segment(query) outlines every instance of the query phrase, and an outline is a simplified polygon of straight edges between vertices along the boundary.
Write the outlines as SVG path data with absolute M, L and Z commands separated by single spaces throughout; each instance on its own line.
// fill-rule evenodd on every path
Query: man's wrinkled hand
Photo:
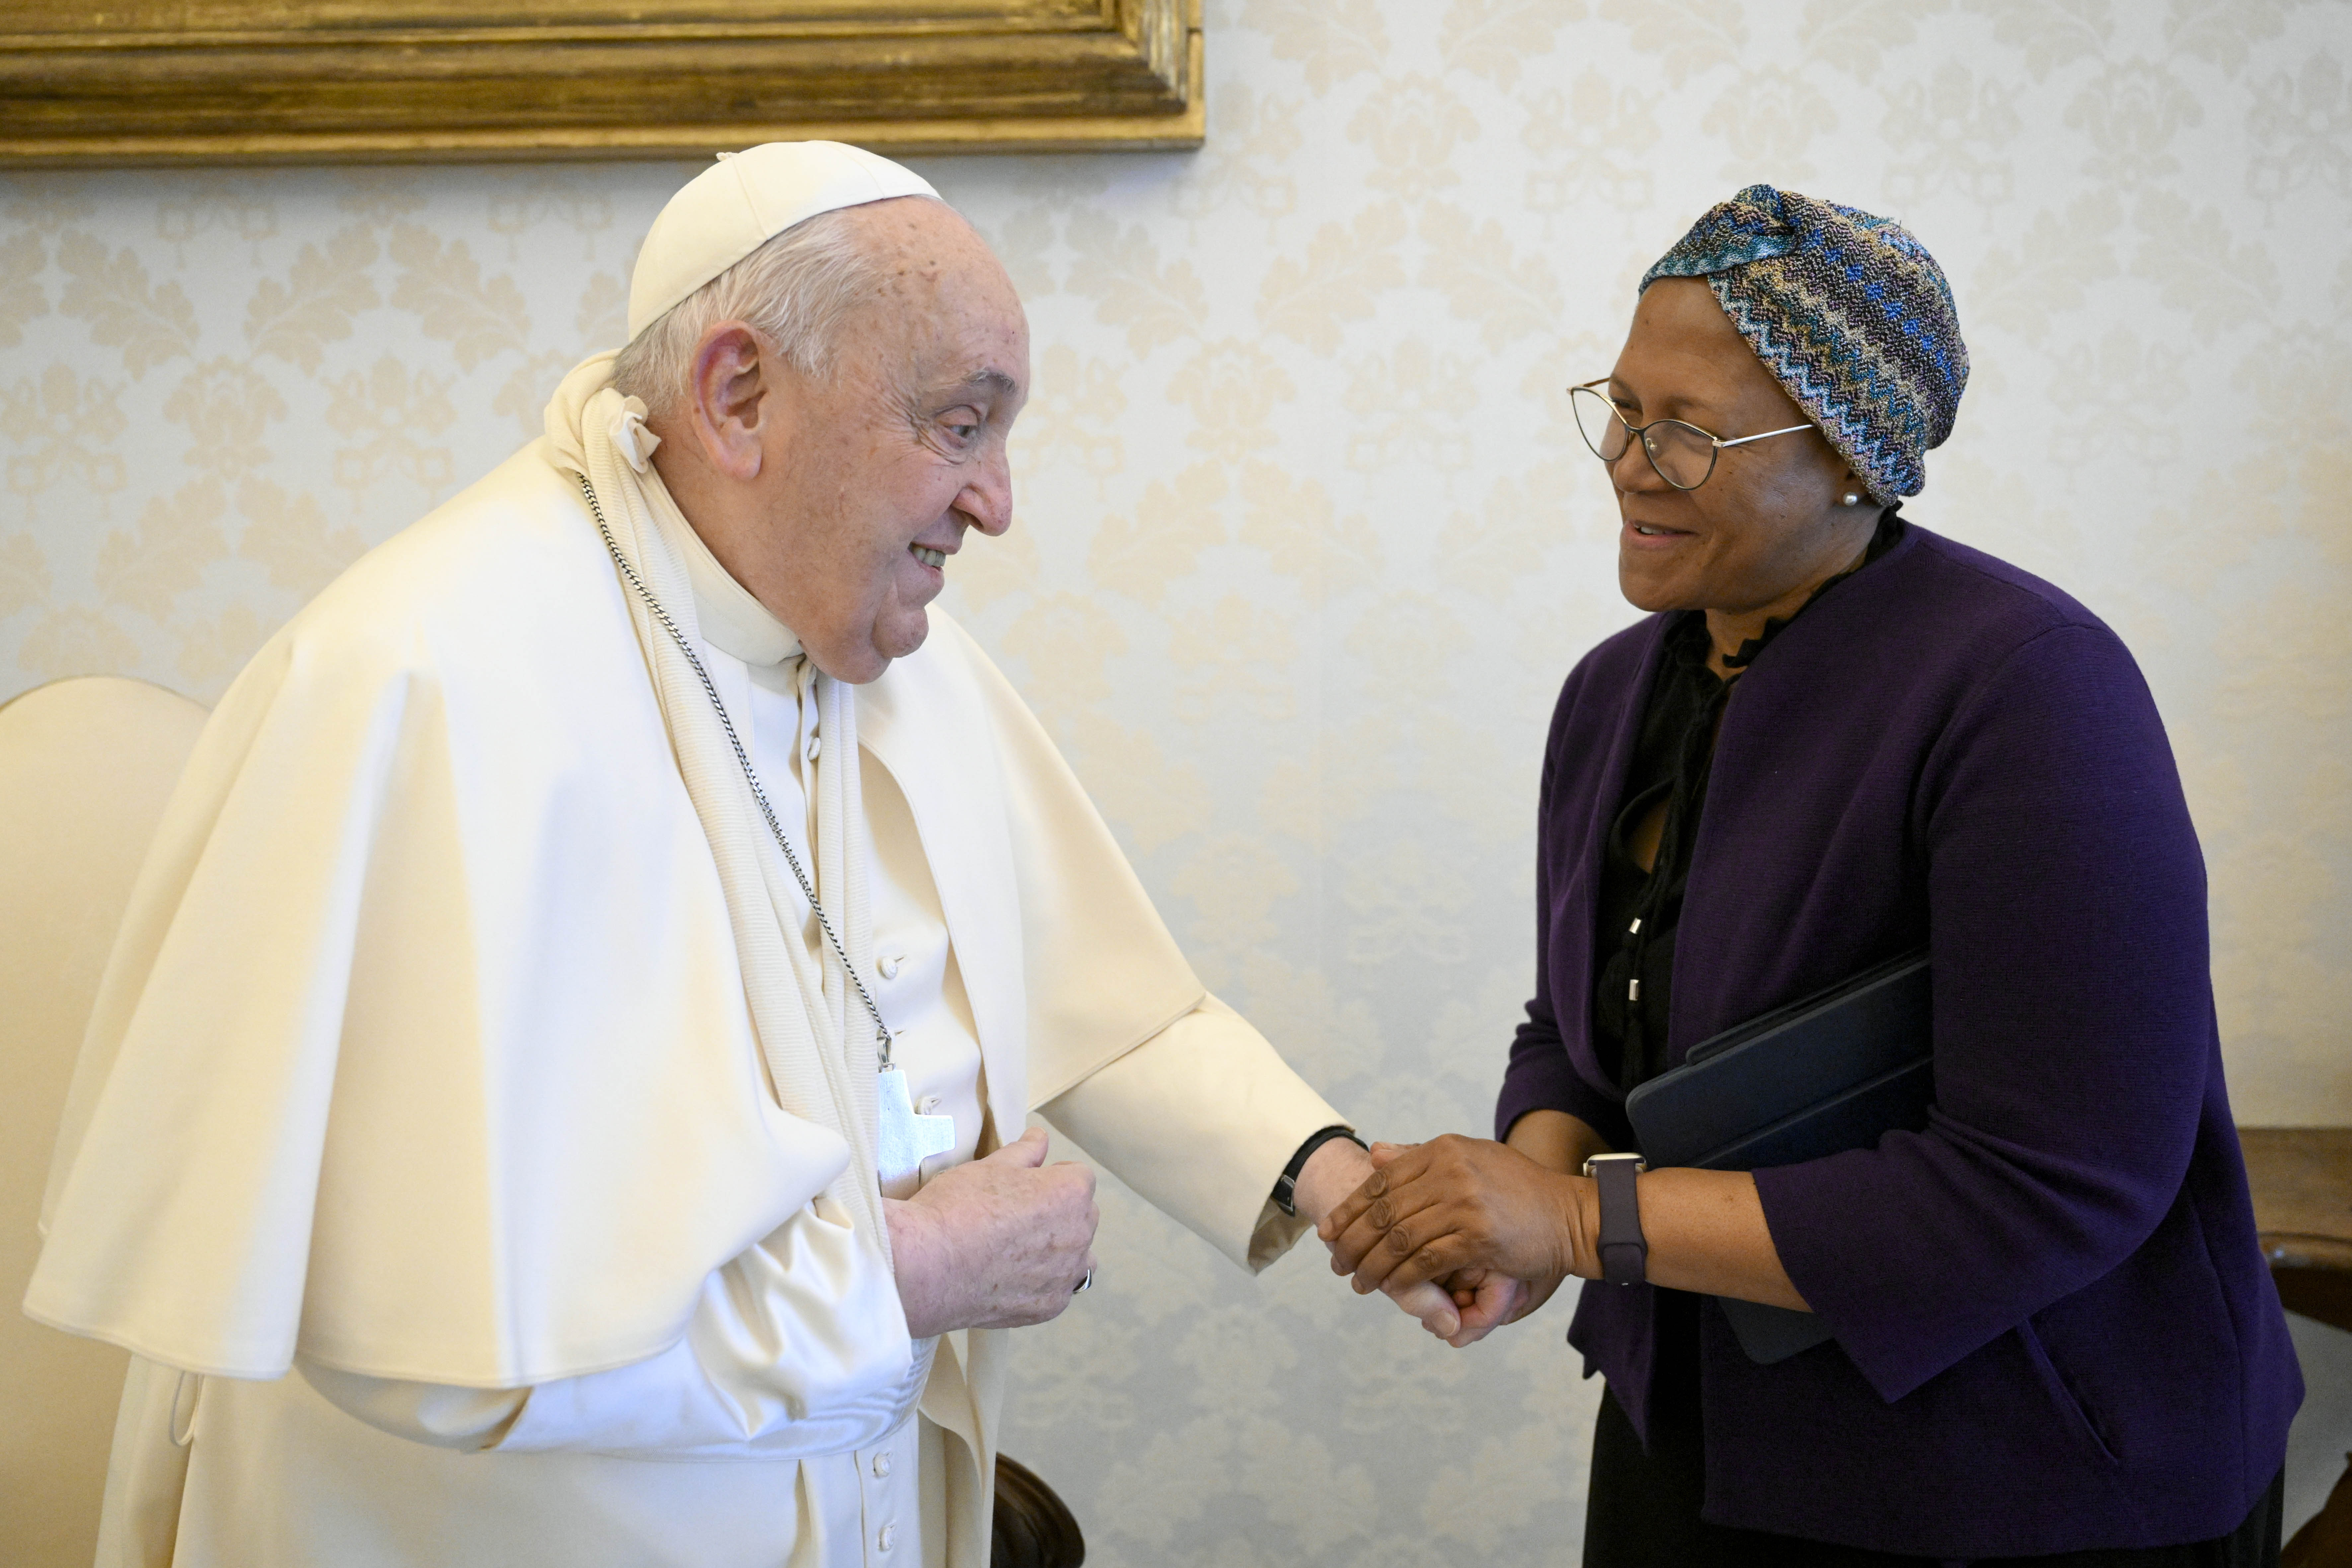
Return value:
M 1093 1170 L 1076 1163 L 1045 1163 L 1049 1141 L 1044 1130 L 1032 1128 L 1013 1143 L 929 1179 L 910 1200 L 886 1202 L 899 1294 L 910 1335 L 918 1340 L 964 1328 L 1009 1328 L 1042 1323 L 1059 1315 L 1094 1264 L 1091 1247 L 1098 1221 Z
M 1461 1331 L 1462 1311 L 1454 1296 L 1436 1282 L 1425 1281 L 1383 1291 L 1403 1312 L 1418 1321 L 1424 1329 L 1436 1337 L 1451 1341 Z
M 1503 1144 L 1449 1134 L 1426 1143 L 1379 1151 L 1373 1173 L 1323 1217 L 1318 1230 L 1331 1249 L 1334 1272 L 1349 1273 L 1360 1294 L 1446 1279 L 1460 1285 L 1451 1295 L 1465 1321 L 1452 1339 L 1475 1327 L 1481 1334 L 1540 1303 L 1589 1252 L 1576 1179 L 1553 1172 Z M 1528 1284 L 1533 1300 L 1491 1280 L 1495 1276 Z
M 1562 1281 L 1559 1279 L 1528 1280 L 1515 1279 L 1485 1268 L 1462 1269 L 1440 1282 L 1455 1303 L 1459 1318 L 1455 1333 L 1442 1336 L 1457 1350 L 1476 1342 L 1496 1329 L 1519 1321 L 1543 1307 Z

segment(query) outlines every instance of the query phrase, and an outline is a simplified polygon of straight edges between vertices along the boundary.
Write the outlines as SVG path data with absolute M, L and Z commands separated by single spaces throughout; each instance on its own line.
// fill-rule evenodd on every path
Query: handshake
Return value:
M 1317 1150 L 1298 1183 L 1299 1212 L 1317 1220 L 1317 1233 L 1329 1248 L 1333 1272 L 1349 1276 L 1360 1295 L 1380 1289 L 1433 1334 L 1460 1349 L 1541 1308 L 1568 1276 L 1598 1277 L 1591 1184 L 1501 1143 L 1450 1134 L 1423 1144 L 1373 1144 L 1369 1154 L 1350 1142 L 1333 1140 Z
M 1369 1152 L 1350 1140 L 1330 1139 L 1316 1147 L 1296 1182 L 1295 1205 L 1329 1248 L 1334 1272 L 1351 1276 L 1357 1292 L 1383 1291 L 1432 1332 L 1459 1349 L 1538 1309 L 1570 1275 L 1597 1278 L 1598 1216 L 1593 1184 L 1577 1173 L 1585 1155 L 1601 1149 L 1582 1124 L 1558 1111 L 1538 1110 L 1520 1118 L 1509 1145 L 1452 1135 L 1412 1145 L 1375 1144 Z M 1091 1276 L 1097 1220 L 1093 1173 L 1081 1163 L 1046 1163 L 1047 1137 L 1034 1128 L 1013 1144 L 929 1180 L 911 1200 L 887 1202 L 899 1291 L 910 1333 L 919 1338 L 962 1328 L 1013 1328 L 1051 1321 Z

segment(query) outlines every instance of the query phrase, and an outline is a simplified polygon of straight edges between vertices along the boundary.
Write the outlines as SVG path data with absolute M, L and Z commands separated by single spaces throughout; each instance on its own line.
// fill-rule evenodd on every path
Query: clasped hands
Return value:
M 1349 1276 L 1358 1293 L 1443 1289 L 1456 1310 L 1451 1333 L 1424 1317 L 1424 1324 L 1458 1349 L 1539 1309 L 1569 1276 L 1598 1278 L 1593 1184 L 1542 1164 L 1506 1144 L 1448 1134 L 1421 1145 L 1374 1144 L 1370 1176 L 1322 1217 L 1318 1233 L 1330 1248 L 1333 1271 Z
M 1296 1205 L 1331 1251 L 1332 1267 L 1361 1294 L 1380 1289 L 1432 1332 L 1459 1349 L 1540 1308 L 1567 1278 L 1599 1279 L 1597 1186 L 1579 1173 L 1586 1156 L 1607 1149 L 1591 1129 L 1562 1112 L 1535 1110 L 1517 1119 L 1508 1145 L 1450 1134 L 1416 1145 L 1375 1145 L 1370 1152 L 1342 1138 L 1320 1143 L 1297 1181 Z M 909 1331 L 919 1338 L 961 1327 L 1008 1327 L 1049 1321 L 1067 1305 L 1071 1289 L 1090 1270 L 1097 1217 L 1092 1171 L 1079 1164 L 1045 1164 L 1046 1135 L 1034 1129 L 1013 1143 L 933 1179 L 911 1200 L 886 1205 Z M 1777 1253 L 1754 1178 L 1746 1172 L 1674 1169 L 1644 1175 L 1641 1203 L 1649 1279 L 1664 1287 L 1811 1311 Z

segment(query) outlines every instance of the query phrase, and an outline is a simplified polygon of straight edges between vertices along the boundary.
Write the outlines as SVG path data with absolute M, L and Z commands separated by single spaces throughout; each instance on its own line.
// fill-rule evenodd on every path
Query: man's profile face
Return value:
M 882 294 L 855 309 L 839 328 L 831 377 L 807 378 L 787 370 L 777 380 L 784 417 L 761 420 L 753 553 L 745 583 L 793 628 L 820 668 L 837 679 L 864 682 L 921 646 L 929 631 L 926 607 L 944 587 L 946 569 L 971 528 L 996 536 L 1011 526 L 1012 499 L 1006 439 L 1029 390 L 1026 321 L 1011 282 L 978 235 L 947 207 L 929 200 L 901 199 L 862 208 L 857 216 L 893 274 Z

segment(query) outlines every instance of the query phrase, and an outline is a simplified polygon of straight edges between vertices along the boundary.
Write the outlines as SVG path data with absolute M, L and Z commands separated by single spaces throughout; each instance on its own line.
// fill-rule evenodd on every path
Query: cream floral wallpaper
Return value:
M 1613 592 L 1611 504 L 1559 389 L 1608 369 L 1641 271 L 1706 205 L 1759 178 L 1901 216 L 1946 264 L 1977 368 L 1956 432 L 1909 515 L 2055 580 L 2111 620 L 2140 656 L 2173 732 L 2211 865 L 2218 992 L 2237 1107 L 2249 1122 L 2352 1121 L 2352 666 L 2335 649 L 2352 575 L 2352 6 L 2326 0 L 1209 0 L 1212 137 L 1199 154 L 935 160 L 925 170 L 992 237 L 1030 304 L 1038 393 L 1017 437 L 1017 531 L 958 558 L 951 603 L 1021 684 L 1087 779 L 1204 973 L 1370 1130 L 1396 1138 L 1483 1127 L 1531 963 L 1531 811 L 1544 717 L 1578 654 L 1633 615 Z M 18 174 L 0 180 L 0 696 L 68 673 L 122 670 L 213 699 L 267 634 L 338 570 L 527 439 L 561 371 L 618 336 L 634 244 L 687 165 Z M 1055 1326 L 1027 1334 L 1013 1443 L 1079 1507 L 1102 1564 L 1423 1564 L 1433 1552 L 1504 1563 L 1571 1561 L 1592 1398 L 1560 1342 L 1567 1303 L 1466 1354 L 1426 1343 L 1300 1257 L 1250 1282 L 1128 1197 L 1111 1195 L 1101 1285 Z

